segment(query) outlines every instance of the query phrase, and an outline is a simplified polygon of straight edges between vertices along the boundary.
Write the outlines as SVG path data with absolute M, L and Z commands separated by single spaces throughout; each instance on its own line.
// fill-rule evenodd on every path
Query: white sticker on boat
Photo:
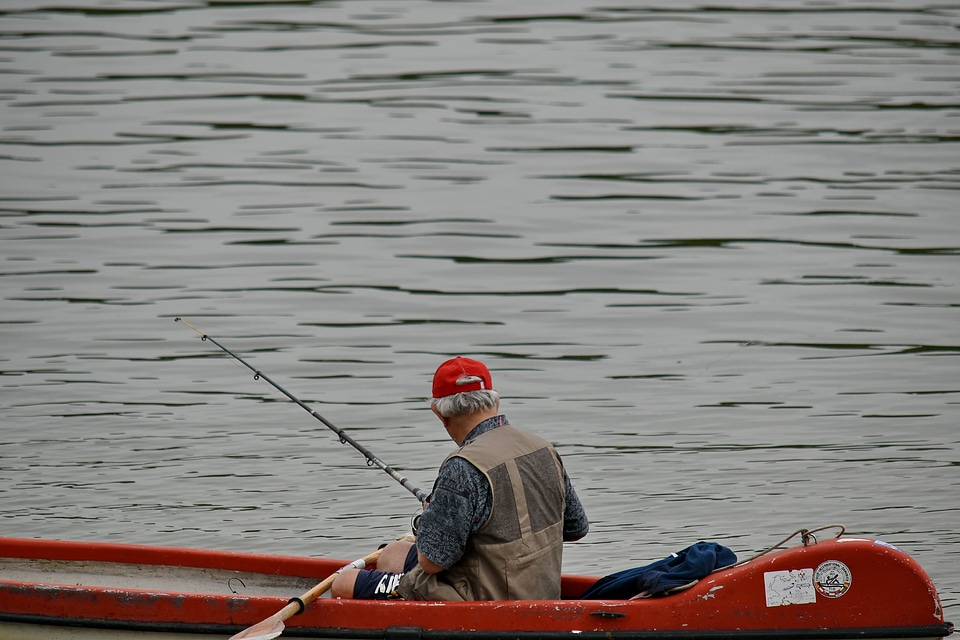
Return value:
M 816 603 L 816 593 L 814 589 L 813 578 L 814 572 L 812 568 L 786 571 L 764 572 L 764 579 L 766 603 L 769 607 Z
M 818 593 L 827 598 L 838 598 L 846 594 L 850 588 L 852 581 L 851 571 L 843 562 L 832 560 L 824 562 L 817 567 L 814 577 L 814 582 Z

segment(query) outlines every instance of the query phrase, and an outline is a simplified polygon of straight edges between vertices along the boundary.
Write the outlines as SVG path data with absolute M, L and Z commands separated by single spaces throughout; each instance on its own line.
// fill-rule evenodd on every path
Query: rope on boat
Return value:
M 768 548 L 745 560 L 736 563 L 727 567 L 723 567 L 715 570 L 718 571 L 729 568 L 744 565 L 781 547 L 790 540 L 799 535 L 804 546 L 810 546 L 816 544 L 818 541 L 815 534 L 822 531 L 830 529 L 839 529 L 839 533 L 835 536 L 836 539 L 840 538 L 845 532 L 845 526 L 841 524 L 831 524 L 811 530 L 805 528 L 797 530 L 776 544 Z

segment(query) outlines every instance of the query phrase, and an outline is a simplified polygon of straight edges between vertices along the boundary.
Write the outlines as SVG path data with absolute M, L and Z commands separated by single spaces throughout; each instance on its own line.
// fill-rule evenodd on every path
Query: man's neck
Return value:
M 458 446 L 462 446 L 467 435 L 479 424 L 485 420 L 498 415 L 498 407 L 493 408 L 450 418 L 447 427 L 447 431 Z

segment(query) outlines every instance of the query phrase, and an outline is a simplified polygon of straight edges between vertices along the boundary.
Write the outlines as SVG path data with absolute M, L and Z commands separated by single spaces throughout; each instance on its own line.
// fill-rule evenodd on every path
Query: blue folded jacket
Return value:
M 642 567 L 629 569 L 605 576 L 597 581 L 580 596 L 581 599 L 628 599 L 641 594 L 648 596 L 656 596 L 704 577 L 716 570 L 736 563 L 737 558 L 734 552 L 720 544 L 700 541 L 666 558 Z

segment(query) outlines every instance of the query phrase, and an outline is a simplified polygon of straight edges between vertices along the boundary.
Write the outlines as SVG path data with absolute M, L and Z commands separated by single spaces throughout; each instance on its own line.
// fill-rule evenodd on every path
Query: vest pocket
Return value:
M 509 562 L 505 572 L 507 583 L 507 599 L 524 599 L 551 600 L 560 598 L 560 586 L 561 576 L 560 555 L 552 548 L 548 546 Z

